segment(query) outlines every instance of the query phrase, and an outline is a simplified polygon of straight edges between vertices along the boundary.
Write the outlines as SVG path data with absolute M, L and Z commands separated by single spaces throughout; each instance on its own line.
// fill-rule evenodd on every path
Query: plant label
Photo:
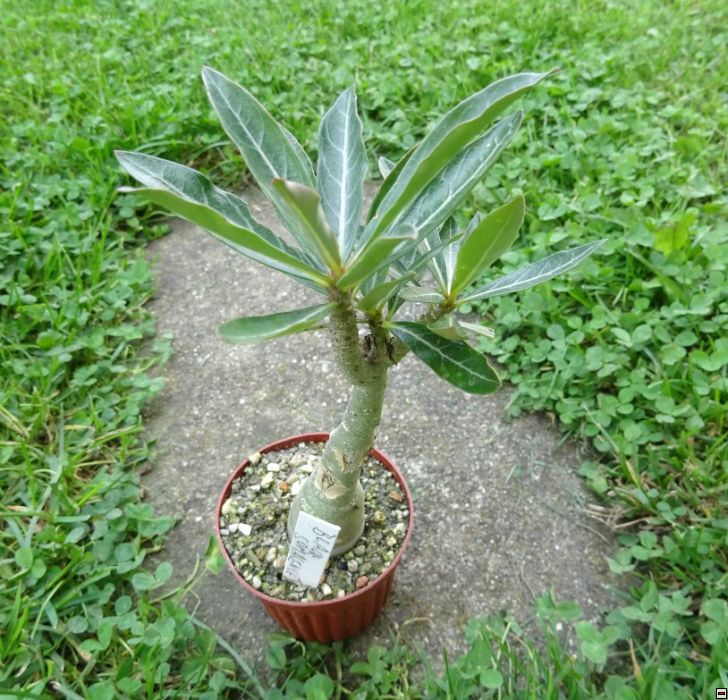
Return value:
M 291 544 L 283 572 L 283 578 L 297 584 L 313 588 L 317 587 L 324 569 L 337 538 L 340 527 L 301 511 L 298 516 L 292 538 Z

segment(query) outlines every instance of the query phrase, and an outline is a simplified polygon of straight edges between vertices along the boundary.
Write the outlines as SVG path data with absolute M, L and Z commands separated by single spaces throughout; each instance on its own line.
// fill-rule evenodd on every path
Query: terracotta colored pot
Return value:
M 229 567 L 240 583 L 252 594 L 260 600 L 267 611 L 279 624 L 299 639 L 329 643 L 356 635 L 370 626 L 383 607 L 389 593 L 398 563 L 409 542 L 414 522 L 414 509 L 411 494 L 403 477 L 389 458 L 378 450 L 372 449 L 369 454 L 380 462 L 394 477 L 404 491 L 409 511 L 408 529 L 401 548 L 387 569 L 364 587 L 341 598 L 322 601 L 293 602 L 272 597 L 256 589 L 246 582 L 235 566 L 224 546 L 220 532 L 220 516 L 222 507 L 229 496 L 234 481 L 242 475 L 249 464 L 247 459 L 240 465 L 227 482 L 218 501 L 214 518 L 214 525 L 218 543 Z M 288 448 L 301 442 L 327 442 L 330 433 L 319 432 L 292 436 L 270 444 L 258 451 L 262 453 Z

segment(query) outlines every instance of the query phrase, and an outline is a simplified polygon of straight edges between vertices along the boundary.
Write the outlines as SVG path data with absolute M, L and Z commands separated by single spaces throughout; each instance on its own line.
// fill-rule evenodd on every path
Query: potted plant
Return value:
M 525 215 L 524 197 L 518 193 L 484 216 L 477 214 L 467 226 L 458 226 L 457 209 L 516 134 L 523 115 L 519 110 L 493 122 L 519 96 L 550 74 L 522 73 L 499 80 L 454 106 L 396 165 L 380 157 L 378 165 L 384 179 L 362 222 L 363 183 L 367 174 L 367 160 L 353 87 L 344 91 L 321 119 L 316 170 L 292 134 L 276 122 L 250 92 L 207 66 L 202 73 L 208 96 L 229 137 L 238 146 L 253 177 L 298 245 L 290 245 L 256 220 L 242 198 L 218 188 L 204 175 L 187 167 L 142 153 L 116 152 L 120 164 L 144 186 L 132 191 L 190 221 L 249 258 L 289 276 L 321 295 L 321 303 L 303 308 L 232 320 L 218 328 L 224 341 L 251 343 L 314 329 L 327 328 L 339 368 L 352 388 L 342 421 L 332 433 L 296 437 L 272 444 L 245 460 L 226 485 L 216 510 L 216 528 L 227 559 L 244 585 L 259 597 L 278 621 L 299 636 L 327 641 L 351 635 L 370 623 L 384 603 L 396 564 L 409 539 L 413 520 L 411 496 L 401 475 L 386 457 L 372 449 L 381 417 L 388 372 L 410 351 L 445 380 L 467 392 L 485 395 L 501 385 L 487 359 L 467 342 L 493 331 L 457 316 L 460 304 L 525 289 L 576 266 L 603 242 L 597 241 L 559 252 L 476 288 L 471 287 L 514 242 Z M 303 512 L 338 529 L 328 565 L 356 579 L 357 591 L 334 590 L 325 581 L 304 600 L 279 599 L 282 578 L 282 551 L 288 564 L 294 553 L 285 545 L 256 553 L 249 524 L 232 522 L 246 508 L 254 509 L 256 497 L 277 509 L 266 517 L 292 536 Z M 388 517 L 366 511 L 367 496 L 361 484 L 362 468 L 372 457 L 394 477 L 383 485 L 398 510 L 398 538 L 385 541 L 397 546 L 369 576 L 358 576 L 351 557 L 367 538 L 365 528 Z M 405 302 L 424 302 L 429 308 L 417 321 L 396 320 L 396 313 Z M 275 450 L 298 449 L 307 440 L 319 453 L 292 455 L 283 476 Z M 265 585 L 250 562 L 263 560 L 281 584 L 276 591 Z M 234 566 L 231 552 L 240 540 L 243 553 Z M 431 272 L 432 286 L 420 285 L 425 271 Z M 243 479 L 257 471 L 258 483 L 243 484 Z

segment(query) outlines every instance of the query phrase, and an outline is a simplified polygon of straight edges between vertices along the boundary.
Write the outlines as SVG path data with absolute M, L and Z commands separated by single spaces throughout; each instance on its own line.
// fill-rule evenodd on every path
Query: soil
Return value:
M 273 597 L 291 601 L 315 601 L 342 597 L 370 584 L 387 569 L 400 549 L 407 532 L 409 514 L 405 494 L 391 473 L 378 460 L 369 456 L 362 467 L 360 479 L 365 495 L 365 525 L 363 533 L 355 547 L 340 555 L 330 557 L 318 586 L 310 588 L 290 582 L 282 577 L 289 546 L 287 521 L 290 504 L 305 480 L 314 470 L 326 443 L 320 442 L 303 442 L 290 448 L 251 455 L 248 459 L 250 463 L 241 476 L 233 482 L 230 496 L 221 509 L 220 530 L 223 543 L 238 572 L 255 588 Z

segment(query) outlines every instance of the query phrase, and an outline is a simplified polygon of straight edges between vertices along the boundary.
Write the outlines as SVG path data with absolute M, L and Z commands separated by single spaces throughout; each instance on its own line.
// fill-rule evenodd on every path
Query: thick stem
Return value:
M 332 341 L 338 364 L 353 387 L 342 421 L 331 434 L 313 474 L 308 478 L 293 502 L 289 511 L 288 530 L 291 537 L 300 510 L 340 526 L 341 530 L 333 551 L 336 555 L 350 549 L 361 535 L 364 525 L 364 495 L 359 480 L 360 470 L 373 444 L 381 419 L 386 383 L 386 374 L 390 363 L 386 345 L 386 334 L 381 327 L 374 328 L 372 333 L 360 341 L 356 326 L 355 313 L 348 300 L 342 300 L 331 316 Z
M 292 502 L 288 519 L 288 535 L 292 536 L 300 510 L 341 527 L 333 552 L 339 554 L 352 548 L 363 532 L 365 516 L 363 491 L 359 481 L 360 470 L 374 443 L 376 432 L 381 420 L 388 368 L 397 363 L 407 354 L 409 348 L 394 337 L 388 339 L 386 331 L 375 321 L 370 325 L 371 333 L 362 339 L 358 335 L 355 312 L 349 296 L 336 297 L 337 305 L 331 315 L 329 327 L 337 363 L 346 378 L 353 386 L 343 419 L 332 433 L 314 470 Z M 432 312 L 419 320 L 433 320 Z M 437 310 L 434 319 L 446 312 Z

